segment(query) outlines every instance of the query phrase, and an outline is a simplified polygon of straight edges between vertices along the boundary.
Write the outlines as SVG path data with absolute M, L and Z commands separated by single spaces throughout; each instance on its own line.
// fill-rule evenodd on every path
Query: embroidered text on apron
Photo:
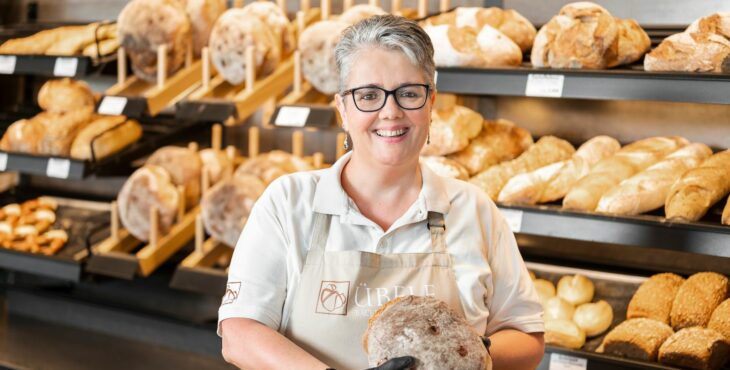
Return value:
M 331 220 L 331 215 L 316 213 L 312 241 L 301 275 L 300 283 L 291 305 L 292 311 L 284 331 L 286 336 L 305 350 L 330 366 L 339 370 L 367 368 L 367 358 L 362 346 L 362 337 L 367 327 L 369 317 L 383 304 L 396 297 L 409 295 L 432 296 L 445 302 L 460 315 L 464 316 L 452 267 L 452 259 L 446 251 L 444 217 L 441 213 L 429 212 L 427 224 L 431 234 L 432 253 L 380 254 L 357 251 L 326 252 L 325 248 Z

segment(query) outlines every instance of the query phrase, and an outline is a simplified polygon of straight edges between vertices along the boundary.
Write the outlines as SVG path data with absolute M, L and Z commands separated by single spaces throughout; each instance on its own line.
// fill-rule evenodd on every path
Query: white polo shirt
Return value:
M 297 173 L 282 177 L 271 183 L 256 203 L 236 246 L 229 270 L 227 290 L 219 310 L 219 336 L 221 321 L 230 318 L 247 318 L 256 320 L 275 330 L 284 331 L 289 318 L 290 304 L 298 287 L 313 228 L 313 212 L 332 214 L 326 251 L 358 250 L 382 254 L 403 253 L 427 253 L 431 251 L 431 238 L 426 223 L 429 210 L 445 214 L 447 252 L 452 256 L 454 273 L 466 319 L 479 332 L 488 335 L 505 328 L 513 328 L 527 333 L 544 331 L 541 305 L 517 247 L 514 236 L 496 206 L 480 189 L 466 182 L 438 176 L 421 163 L 423 182 L 422 189 L 413 205 L 386 231 L 360 213 L 356 206 L 342 188 L 340 178 L 344 166 L 350 158 L 349 154 L 342 157 L 329 169 Z

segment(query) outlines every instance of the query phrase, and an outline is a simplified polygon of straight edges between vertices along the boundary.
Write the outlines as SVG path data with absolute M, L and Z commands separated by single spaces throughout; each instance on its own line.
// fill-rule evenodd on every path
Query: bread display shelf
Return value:
M 98 65 L 91 58 L 83 56 L 58 56 L 36 55 L 14 55 L 0 54 L 0 75 L 31 75 L 44 76 L 67 77 L 78 77 L 85 76 L 93 72 L 96 69 L 91 67 Z
M 220 296 L 224 293 L 227 280 L 227 271 L 221 268 L 215 267 L 216 262 L 222 259 L 230 259 L 233 252 L 232 248 L 211 238 L 198 244 L 197 236 L 202 234 L 196 232 L 196 247 L 194 251 L 183 260 L 177 268 L 170 283 L 172 288 L 210 295 Z
M 67 233 L 69 238 L 65 246 L 56 254 L 49 256 L 0 248 L 0 268 L 68 281 L 79 282 L 82 275 L 83 264 L 88 256 L 88 244 L 92 240 L 94 229 L 105 225 L 109 213 L 108 204 L 73 199 L 59 198 L 54 198 L 58 204 L 55 227 L 63 228 Z M 24 194 L 15 196 L 8 196 L 3 198 L 3 205 L 35 197 L 35 195 Z
M 698 222 L 690 223 L 669 221 L 662 217 L 649 215 L 635 216 L 613 216 L 590 213 L 563 211 L 557 206 L 545 205 L 543 206 L 499 206 L 501 210 L 515 232 L 529 235 L 631 246 L 662 249 L 718 257 L 730 258 L 728 243 L 730 239 L 730 227 L 716 223 Z
M 594 352 L 588 352 L 580 350 L 573 350 L 550 345 L 546 345 L 543 360 L 537 368 L 539 370 L 562 369 L 560 368 L 571 369 L 602 370 L 613 370 L 617 369 L 636 370 L 648 370 L 652 369 L 673 370 L 678 368 L 659 364 L 619 358 Z M 574 365 L 572 367 L 564 367 L 568 364 Z
M 466 68 L 438 68 L 437 86 L 440 92 L 474 95 L 523 96 L 604 100 L 645 100 L 721 104 L 730 104 L 730 74 L 707 73 L 647 72 L 638 69 L 580 70 L 538 69 L 526 66 L 517 68 L 470 69 Z

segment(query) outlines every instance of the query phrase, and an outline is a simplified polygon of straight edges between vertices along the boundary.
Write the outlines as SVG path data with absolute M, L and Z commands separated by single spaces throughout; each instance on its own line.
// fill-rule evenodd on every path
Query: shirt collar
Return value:
M 314 198 L 313 207 L 315 212 L 342 216 L 348 212 L 349 197 L 341 186 L 341 174 L 346 164 L 350 159 L 352 153 L 348 152 L 339 159 L 329 169 L 324 170 L 317 185 Z M 424 163 L 420 163 L 421 170 L 423 181 L 422 189 L 416 202 L 423 201 L 428 212 L 438 212 L 444 214 L 448 213 L 450 207 L 450 203 L 444 179 L 437 175 Z

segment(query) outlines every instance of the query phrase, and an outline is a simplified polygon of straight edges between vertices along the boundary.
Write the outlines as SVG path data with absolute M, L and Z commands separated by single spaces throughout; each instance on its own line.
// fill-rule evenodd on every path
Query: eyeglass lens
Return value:
M 362 111 L 376 111 L 382 108 L 385 104 L 387 92 L 381 88 L 375 87 L 363 87 L 352 91 L 353 96 L 356 107 Z M 395 90 L 393 94 L 398 105 L 404 109 L 418 109 L 425 105 L 427 97 L 428 90 L 426 86 L 418 85 L 404 85 Z

